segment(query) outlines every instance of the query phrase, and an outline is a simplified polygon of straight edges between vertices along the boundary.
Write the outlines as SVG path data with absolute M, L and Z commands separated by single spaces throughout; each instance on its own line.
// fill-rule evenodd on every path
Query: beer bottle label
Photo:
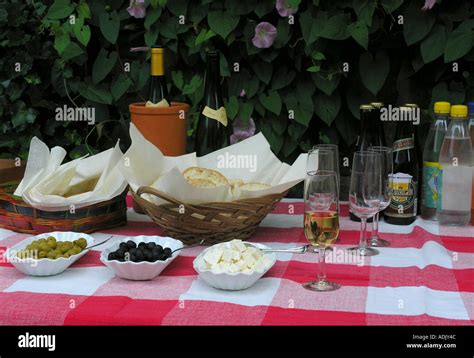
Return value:
M 398 140 L 393 143 L 393 150 L 394 152 L 402 150 L 405 150 L 409 149 L 414 148 L 414 138 L 412 137 L 408 138 L 406 138 Z
M 405 173 L 398 173 L 390 179 L 390 186 L 392 190 L 392 198 L 389 206 L 385 211 L 384 215 L 397 218 L 407 218 L 416 216 L 417 210 L 417 182 L 413 180 L 413 176 Z
M 441 179 L 439 176 L 441 170 L 439 163 L 435 162 L 429 162 L 425 161 L 423 164 L 423 195 L 422 200 L 424 207 L 436 209 L 438 204 L 439 187 L 439 180 Z
M 226 112 L 225 107 L 220 107 L 219 109 L 215 110 L 207 106 L 206 105 L 202 112 L 203 115 L 210 118 L 214 119 L 221 123 L 225 126 L 227 126 L 228 122 L 227 116 Z

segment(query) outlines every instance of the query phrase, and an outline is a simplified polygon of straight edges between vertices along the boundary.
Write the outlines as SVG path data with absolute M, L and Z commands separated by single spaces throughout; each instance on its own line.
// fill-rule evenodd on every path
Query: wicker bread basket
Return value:
M 287 191 L 279 194 L 274 194 L 256 198 L 246 199 L 229 202 L 215 202 L 192 205 L 183 203 L 152 187 L 140 187 L 137 192 L 131 191 L 133 197 L 151 219 L 163 229 L 168 236 L 181 240 L 188 245 L 196 244 L 205 239 L 204 244 L 208 245 L 236 239 L 245 240 L 253 234 L 259 224 L 269 212 L 273 210 L 277 203 L 286 195 Z M 168 203 L 157 205 L 143 198 L 142 194 L 150 194 L 166 201 Z
M 89 233 L 127 224 L 126 190 L 121 194 L 107 201 L 77 209 L 72 213 L 68 211 L 49 212 L 37 209 L 24 202 L 22 198 L 12 195 L 19 182 L 0 183 L 0 228 L 3 228 L 21 233 L 34 234 L 56 231 L 69 231 Z

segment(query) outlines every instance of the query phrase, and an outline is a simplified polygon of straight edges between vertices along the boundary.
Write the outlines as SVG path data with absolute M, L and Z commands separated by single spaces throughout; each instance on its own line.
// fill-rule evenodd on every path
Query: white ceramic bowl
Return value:
M 65 270 L 76 261 L 87 253 L 90 250 L 84 250 L 79 253 L 68 258 L 49 259 L 45 258 L 36 260 L 32 259 L 20 259 L 16 256 L 17 252 L 26 248 L 31 242 L 51 236 L 55 237 L 57 241 L 73 241 L 82 237 L 87 240 L 87 246 L 94 245 L 94 239 L 90 236 L 86 234 L 73 232 L 51 232 L 49 233 L 41 234 L 24 240 L 8 249 L 6 253 L 7 260 L 16 268 L 20 271 L 28 275 L 35 276 L 50 276 L 58 274 Z
M 176 252 L 169 258 L 164 261 L 159 260 L 154 262 L 146 262 L 148 261 L 138 262 L 126 261 L 122 262 L 115 260 L 108 260 L 108 254 L 118 249 L 121 242 L 134 241 L 137 245 L 141 242 L 154 242 L 162 246 L 163 248 L 168 247 L 173 251 L 184 246 L 181 241 L 169 237 L 153 236 L 143 236 L 128 237 L 110 244 L 107 247 L 102 253 L 100 258 L 103 263 L 114 271 L 116 275 L 122 278 L 130 280 L 150 280 L 157 276 L 180 254 L 181 250 Z
M 270 258 L 271 262 L 264 271 L 253 270 L 248 273 L 244 273 L 240 272 L 236 273 L 229 273 L 221 272 L 217 273 L 210 270 L 201 269 L 203 261 L 203 257 L 208 250 L 211 250 L 214 246 L 222 244 L 216 244 L 204 250 L 201 254 L 197 256 L 193 263 L 193 267 L 198 273 L 200 278 L 202 278 L 209 286 L 223 290 L 243 290 L 252 286 L 273 267 L 276 261 L 276 253 L 264 253 Z M 270 249 L 267 246 L 255 243 L 246 243 L 262 249 Z

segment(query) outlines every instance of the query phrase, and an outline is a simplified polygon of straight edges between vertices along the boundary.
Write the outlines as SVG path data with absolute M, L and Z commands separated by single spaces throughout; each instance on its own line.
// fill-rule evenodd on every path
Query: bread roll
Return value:
M 226 177 L 217 171 L 205 168 L 197 167 L 190 167 L 183 172 L 183 175 L 188 182 L 191 180 L 200 179 L 212 182 L 216 188 L 218 186 L 230 185 Z M 199 184 L 202 185 L 203 183 Z
M 239 189 L 243 190 L 254 191 L 266 189 L 270 188 L 271 186 L 267 184 L 255 182 L 248 182 L 250 183 L 246 183 L 240 186 Z

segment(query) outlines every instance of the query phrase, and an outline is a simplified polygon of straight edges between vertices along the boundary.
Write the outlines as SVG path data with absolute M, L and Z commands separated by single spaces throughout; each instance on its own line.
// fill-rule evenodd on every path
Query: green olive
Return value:
M 57 245 L 56 241 L 48 240 L 47 244 L 46 245 L 51 249 L 55 249 Z
M 51 251 L 47 253 L 47 258 L 50 259 L 55 259 L 56 255 L 56 252 L 55 251 Z
M 44 251 L 40 251 L 38 254 L 38 258 L 41 259 L 46 258 L 48 253 L 49 252 Z

